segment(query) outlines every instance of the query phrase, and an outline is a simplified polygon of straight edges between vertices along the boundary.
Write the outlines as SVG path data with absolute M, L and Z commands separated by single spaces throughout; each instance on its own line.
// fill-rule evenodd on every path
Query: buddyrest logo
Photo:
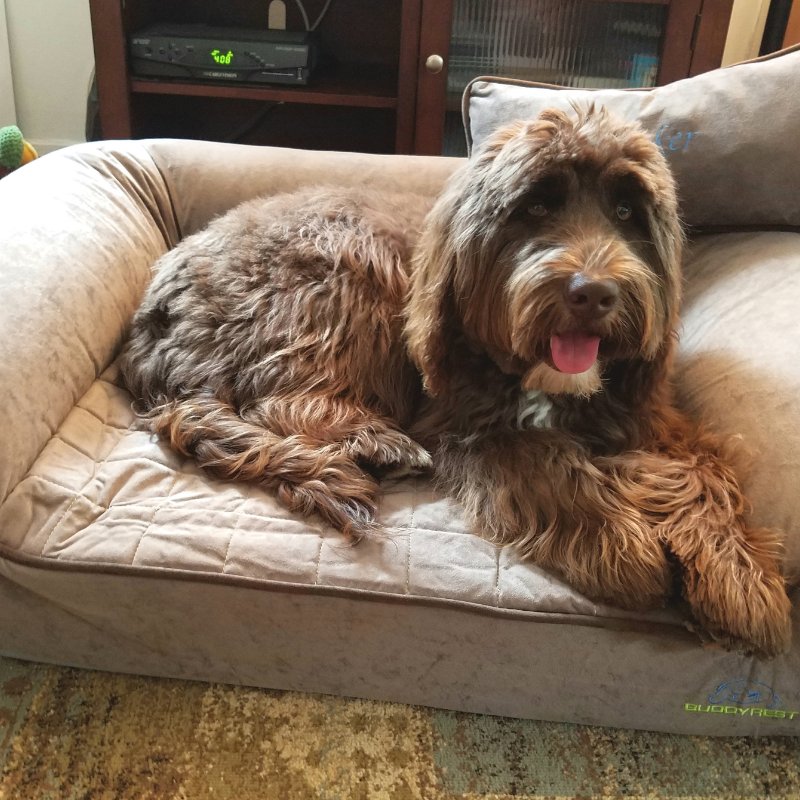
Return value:
M 792 711 L 778 708 L 781 699 L 770 686 L 762 682 L 741 679 L 721 683 L 710 696 L 706 704 L 684 703 L 684 710 L 688 712 L 710 713 L 792 720 L 800 716 L 800 710 Z

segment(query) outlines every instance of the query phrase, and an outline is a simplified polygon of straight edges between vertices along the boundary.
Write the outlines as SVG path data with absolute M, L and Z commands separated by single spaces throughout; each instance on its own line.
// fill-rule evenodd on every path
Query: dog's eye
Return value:
M 619 219 L 623 221 L 629 220 L 633 212 L 631 204 L 627 202 L 620 202 L 616 208 L 616 214 Z
M 540 203 L 535 203 L 528 206 L 527 209 L 528 214 L 535 217 L 543 217 L 548 214 L 548 210 L 544 204 L 539 202 Z

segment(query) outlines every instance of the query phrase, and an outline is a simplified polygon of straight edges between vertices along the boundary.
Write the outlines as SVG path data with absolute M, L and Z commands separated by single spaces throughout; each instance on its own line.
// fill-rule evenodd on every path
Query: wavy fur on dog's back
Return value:
M 156 264 L 154 279 L 133 322 L 130 339 L 121 356 L 122 374 L 153 428 L 175 448 L 223 478 L 258 481 L 275 490 L 291 509 L 307 514 L 317 511 L 332 525 L 355 536 L 373 529 L 377 482 L 364 466 L 399 465 L 412 468 L 429 465 L 428 454 L 397 428 L 409 420 L 420 390 L 418 375 L 407 358 L 402 340 L 402 314 L 408 287 L 407 264 L 429 201 L 416 195 L 396 195 L 359 190 L 313 189 L 244 204 L 180 244 Z

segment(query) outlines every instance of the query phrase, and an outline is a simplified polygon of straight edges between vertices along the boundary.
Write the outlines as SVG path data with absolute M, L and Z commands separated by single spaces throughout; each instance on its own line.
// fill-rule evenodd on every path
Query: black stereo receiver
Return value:
M 314 66 L 316 55 L 312 33 L 280 30 L 253 30 L 197 25 L 154 24 L 131 34 L 129 38 L 131 69 L 134 74 L 147 77 L 184 78 L 218 81 L 233 81 L 305 85 Z

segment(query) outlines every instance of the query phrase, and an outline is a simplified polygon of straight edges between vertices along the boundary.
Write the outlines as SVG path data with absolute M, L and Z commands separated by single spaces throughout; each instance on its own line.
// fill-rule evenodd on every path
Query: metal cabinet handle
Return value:
M 443 58 L 437 54 L 432 54 L 426 59 L 425 66 L 429 73 L 436 74 L 442 71 L 444 64 Z

